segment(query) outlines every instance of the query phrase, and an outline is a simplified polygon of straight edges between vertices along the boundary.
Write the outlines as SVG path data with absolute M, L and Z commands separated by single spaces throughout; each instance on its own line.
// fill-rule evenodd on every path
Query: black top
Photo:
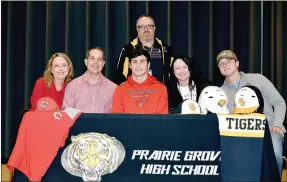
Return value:
M 167 84 L 166 83 L 168 93 L 168 97 L 169 113 L 171 114 L 175 114 L 175 112 L 178 106 L 182 101 L 183 103 L 183 99 L 177 87 L 177 83 L 173 82 L 169 80 Z M 201 79 L 197 81 L 193 80 L 196 86 L 196 90 L 197 94 L 196 102 L 198 102 L 198 99 L 202 90 L 206 87 L 208 86 L 212 86 L 213 84 L 207 80 L 203 79 Z
M 152 49 L 145 47 L 144 47 L 150 54 L 151 52 L 151 68 L 154 76 L 160 81 L 164 83 L 165 83 L 168 78 L 169 70 L 172 57 L 173 53 L 172 52 L 172 48 L 169 46 L 163 43 L 159 39 L 155 38 L 154 44 Z M 117 84 L 119 85 L 124 82 L 126 81 L 127 77 L 131 75 L 131 71 L 127 66 L 133 50 L 136 45 L 143 46 L 143 45 L 138 38 L 136 38 L 130 43 L 124 46 L 121 51 L 117 60 L 118 60 L 117 66 L 117 70 L 113 77 L 112 81 Z M 124 70 L 127 69 L 128 73 L 127 75 L 124 75 Z M 155 54 L 155 51 L 159 51 L 159 54 Z
M 152 47 L 149 47 L 143 46 L 146 51 L 150 54 L 151 61 L 150 64 L 150 68 L 152 72 L 152 76 L 156 77 L 157 80 L 163 83 L 163 75 L 164 65 L 162 60 L 161 47 L 161 46 L 156 40 L 155 43 Z

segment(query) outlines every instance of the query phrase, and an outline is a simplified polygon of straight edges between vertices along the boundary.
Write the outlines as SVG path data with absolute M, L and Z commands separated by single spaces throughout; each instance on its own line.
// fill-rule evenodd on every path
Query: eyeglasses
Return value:
M 137 27 L 138 29 L 143 30 L 147 27 L 149 29 L 155 28 L 153 27 L 156 25 L 150 24 L 146 25 L 141 25 Z

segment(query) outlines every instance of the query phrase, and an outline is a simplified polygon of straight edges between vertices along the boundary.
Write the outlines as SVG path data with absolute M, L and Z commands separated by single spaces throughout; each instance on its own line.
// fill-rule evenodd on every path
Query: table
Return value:
M 225 181 L 224 177 L 221 173 L 222 168 L 227 173 L 234 174 L 237 179 L 244 180 L 245 175 L 239 174 L 234 171 L 232 166 L 221 166 L 221 160 L 223 160 L 221 153 L 221 137 L 219 133 L 218 119 L 216 114 L 202 115 L 139 115 L 117 114 L 82 114 L 72 126 L 64 147 L 60 148 L 56 157 L 42 179 L 42 181 L 76 181 L 83 181 L 82 178 L 74 176 L 65 171 L 61 164 L 61 156 L 64 150 L 71 142 L 71 136 L 75 136 L 82 133 L 95 132 L 105 134 L 114 137 L 123 144 L 126 152 L 124 160 L 117 170 L 112 173 L 102 176 L 102 182 L 155 182 L 157 181 L 168 182 L 207 181 Z M 257 142 L 262 142 L 262 147 L 250 154 L 249 157 L 262 155 L 262 161 L 255 167 L 260 168 L 260 174 L 255 174 L 255 176 L 260 176 L 260 180 L 276 180 L 280 181 L 279 175 L 276 175 L 276 163 L 269 131 L 268 127 L 266 127 L 265 136 Z M 135 151 L 139 152 L 148 151 L 150 155 L 155 151 L 166 151 L 177 152 L 178 157 L 171 160 L 140 160 L 140 155 L 133 155 Z M 27 181 L 26 176 L 16 170 L 12 181 Z M 248 169 L 251 175 L 254 172 L 258 173 L 258 170 Z M 154 170 L 147 170 L 148 166 L 154 168 Z M 230 149 L 225 149 L 224 153 L 228 153 Z M 245 169 L 249 166 L 240 166 L 241 168 Z M 169 170 L 162 170 L 167 168 L 170 166 Z M 197 166 L 197 170 L 190 170 L 191 168 L 195 169 Z M 207 169 L 204 172 L 203 168 Z M 193 158 L 195 154 L 197 157 Z

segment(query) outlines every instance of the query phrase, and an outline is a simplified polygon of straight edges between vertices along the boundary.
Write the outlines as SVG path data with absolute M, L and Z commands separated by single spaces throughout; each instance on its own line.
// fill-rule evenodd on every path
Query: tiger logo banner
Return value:
M 82 177 L 83 181 L 101 181 L 103 175 L 114 172 L 119 166 L 123 161 L 125 157 L 125 150 L 123 146 L 116 138 L 103 134 L 93 132 L 89 133 L 84 133 L 77 136 L 72 136 L 71 139 L 72 143 L 65 149 L 61 157 L 61 163 L 64 169 L 69 173 L 76 176 Z

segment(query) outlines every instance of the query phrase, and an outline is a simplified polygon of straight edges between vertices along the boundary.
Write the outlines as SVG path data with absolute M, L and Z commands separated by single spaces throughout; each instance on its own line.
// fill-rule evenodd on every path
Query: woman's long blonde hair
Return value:
M 54 80 L 53 73 L 51 71 L 53 62 L 56 57 L 62 57 L 67 61 L 69 70 L 68 73 L 68 74 L 65 80 L 65 85 L 66 85 L 73 79 L 74 75 L 74 71 L 72 63 L 69 57 L 64 53 L 54 53 L 50 58 L 47 64 L 46 71 L 45 69 L 44 76 L 44 81 L 47 87 L 50 88 L 52 87 L 53 81 Z

